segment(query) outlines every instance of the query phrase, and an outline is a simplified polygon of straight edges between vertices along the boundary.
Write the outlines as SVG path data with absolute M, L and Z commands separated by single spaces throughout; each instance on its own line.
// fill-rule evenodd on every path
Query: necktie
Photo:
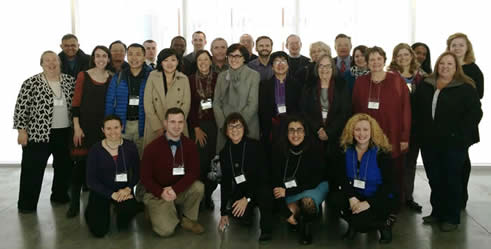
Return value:
M 341 63 L 341 68 L 340 69 L 341 73 L 344 73 L 346 69 L 346 66 L 344 60 L 342 60 Z

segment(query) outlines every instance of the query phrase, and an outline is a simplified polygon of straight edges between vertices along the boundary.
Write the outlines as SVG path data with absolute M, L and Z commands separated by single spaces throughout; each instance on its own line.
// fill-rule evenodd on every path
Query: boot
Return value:
M 299 243 L 303 245 L 308 245 L 312 243 L 312 237 L 311 224 L 312 222 L 307 219 L 303 214 L 300 218 L 300 238 Z
M 69 209 L 67 210 L 66 217 L 68 218 L 72 218 L 78 216 L 80 211 L 80 188 L 76 188 L 76 187 L 72 185 L 71 192 L 71 197 Z
M 383 244 L 387 244 L 391 242 L 392 240 L 392 227 L 390 226 L 389 226 L 379 229 L 380 235 L 379 243 Z
M 347 232 L 342 236 L 343 239 L 352 240 L 353 240 L 356 235 L 356 231 L 352 225 L 348 223 L 349 225 Z

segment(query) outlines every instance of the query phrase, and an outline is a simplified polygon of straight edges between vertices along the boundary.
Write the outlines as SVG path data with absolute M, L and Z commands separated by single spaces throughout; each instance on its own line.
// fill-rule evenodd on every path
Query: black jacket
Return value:
M 250 198 L 254 201 L 260 188 L 265 185 L 266 180 L 265 165 L 265 159 L 263 149 L 260 143 L 256 140 L 244 137 L 238 145 L 242 148 L 244 142 L 246 143 L 245 151 L 244 164 L 242 168 L 246 181 L 238 185 L 235 183 L 235 176 L 240 175 L 240 169 L 234 168 L 234 172 L 232 169 L 233 165 L 232 166 L 229 149 L 232 143 L 228 141 L 220 153 L 220 164 L 222 172 L 221 187 L 220 189 L 221 193 L 221 215 L 228 215 L 227 210 L 227 203 L 237 200 L 243 197 Z
M 70 67 L 68 61 L 69 61 L 65 53 L 61 52 L 58 54 L 60 58 L 61 62 L 61 72 L 70 75 L 75 78 L 76 78 L 79 72 L 88 70 L 89 68 L 90 56 L 86 54 L 80 49 L 79 49 L 75 57 L 76 64 L 72 71 Z
M 462 68 L 465 74 L 474 80 L 479 97 L 481 99 L 483 98 L 484 90 L 484 81 L 483 74 L 479 67 L 474 63 L 469 63 L 471 64 L 462 65 Z
M 315 134 L 323 126 L 328 136 L 328 144 L 339 144 L 339 138 L 347 121 L 351 115 L 351 95 L 346 83 L 342 78 L 336 77 L 334 80 L 334 94 L 332 104 L 329 108 L 329 111 L 327 123 L 323 123 L 321 108 L 319 87 L 318 83 L 318 78 L 314 82 L 304 86 L 301 99 L 300 100 L 300 110 L 305 116 Z
M 440 91 L 436 107 L 434 120 L 432 117 L 432 102 L 434 94 L 436 90 L 436 80 L 433 78 L 426 78 L 419 86 L 415 94 L 416 98 L 415 117 L 418 124 L 417 131 L 422 146 L 437 146 L 441 148 L 465 148 L 479 141 L 479 136 L 476 137 L 475 131 L 482 117 L 481 105 L 477 90 L 472 86 L 462 82 L 453 81 Z
M 264 146 L 265 145 L 269 144 L 269 134 L 271 133 L 272 125 L 272 118 L 277 114 L 277 108 L 275 100 L 275 77 L 261 82 L 259 92 L 259 106 L 258 111 L 260 123 L 261 135 L 261 140 Z M 301 87 L 297 81 L 293 78 L 291 76 L 287 76 L 285 84 L 285 98 L 286 110 L 288 115 L 293 114 L 298 112 L 298 104 L 300 96 L 301 91 Z

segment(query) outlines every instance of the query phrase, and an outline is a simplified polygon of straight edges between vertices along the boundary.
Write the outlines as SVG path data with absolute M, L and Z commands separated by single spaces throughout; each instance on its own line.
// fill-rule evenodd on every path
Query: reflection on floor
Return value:
M 20 169 L 16 167 L 1 167 L 0 172 L 0 222 L 0 234 L 1 248 L 11 249 L 24 248 L 59 248 L 66 249 L 88 248 L 93 249 L 126 248 L 197 249 L 228 248 L 234 249 L 271 248 L 279 248 L 286 249 L 303 247 L 297 244 L 297 236 L 288 232 L 284 223 L 278 221 L 275 225 L 272 241 L 266 244 L 258 244 L 258 226 L 257 222 L 251 227 L 244 227 L 233 223 L 225 233 L 218 232 L 216 228 L 219 216 L 218 207 L 213 211 L 203 211 L 200 215 L 200 221 L 207 230 L 205 234 L 198 236 L 179 229 L 172 238 L 160 238 L 152 232 L 149 221 L 145 219 L 143 214 L 138 214 L 129 231 L 117 232 L 114 223 L 110 233 L 104 239 L 95 239 L 90 235 L 83 219 L 79 217 L 68 220 L 65 216 L 67 206 L 52 206 L 49 201 L 52 173 L 51 168 L 47 169 L 37 213 L 24 215 L 17 212 L 17 200 Z M 443 233 L 437 227 L 423 225 L 421 218 L 429 213 L 429 188 L 423 169 L 417 169 L 415 200 L 424 205 L 423 214 L 416 214 L 408 210 L 402 210 L 394 227 L 394 241 L 388 245 L 378 245 L 378 233 L 360 234 L 352 241 L 344 241 L 339 238 L 346 229 L 346 222 L 330 217 L 325 211 L 322 219 L 315 224 L 314 243 L 306 248 L 361 248 L 436 249 L 470 249 L 491 248 L 491 169 L 473 168 L 470 186 L 470 199 L 466 210 L 462 212 L 462 223 L 457 232 Z M 219 193 L 215 190 L 214 197 L 215 203 L 219 207 Z M 86 192 L 83 196 L 85 204 L 87 198 Z

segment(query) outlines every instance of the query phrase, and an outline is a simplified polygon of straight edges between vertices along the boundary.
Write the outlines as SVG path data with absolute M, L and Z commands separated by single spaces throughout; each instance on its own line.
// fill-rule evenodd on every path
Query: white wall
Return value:
M 283 50 L 286 37 L 291 33 L 299 34 L 303 41 L 302 53 L 308 55 L 308 45 L 321 39 L 334 49 L 333 42 L 335 35 L 342 32 L 352 36 L 353 45 L 380 45 L 390 55 L 394 46 L 400 42 L 412 43 L 418 41 L 425 42 L 430 46 L 433 63 L 444 49 L 447 37 L 454 32 L 465 32 L 472 41 L 478 64 L 486 77 L 491 74 L 491 61 L 484 56 L 491 41 L 486 29 L 491 21 L 485 1 L 473 0 L 462 1 L 452 0 L 402 0 L 398 1 L 388 0 L 282 0 L 271 1 L 257 0 L 242 1 L 234 0 L 164 0 L 111 0 L 79 0 L 76 11 L 78 18 L 75 26 L 81 47 L 86 53 L 90 53 L 93 47 L 100 44 L 108 46 L 110 42 L 120 39 L 128 44 L 153 39 L 157 41 L 159 50 L 170 45 L 171 38 L 180 33 L 188 39 L 188 52 L 192 50 L 191 35 L 195 30 L 202 30 L 207 34 L 209 46 L 214 37 L 221 36 L 230 43 L 238 42 L 240 34 L 249 33 L 256 38 L 261 35 L 268 35 L 274 39 L 274 50 Z M 1 150 L 0 163 L 19 163 L 21 158 L 21 147 L 16 145 L 17 132 L 12 129 L 14 105 L 21 83 L 27 78 L 41 71 L 38 58 L 42 52 L 49 49 L 59 53 L 60 38 L 71 31 L 71 9 L 69 0 L 24 0 L 20 1 L 5 1 L 0 4 L 0 21 L 2 36 L 0 43 L 3 50 L 1 63 L 3 84 L 0 110 L 4 120 L 0 124 Z M 491 121 L 486 112 L 491 105 L 489 89 L 485 87 L 485 96 L 482 102 L 485 115 L 480 125 L 481 142 L 470 149 L 473 165 L 491 165 L 491 157 L 487 156 L 486 148 L 491 147 L 491 132 L 485 128 Z

